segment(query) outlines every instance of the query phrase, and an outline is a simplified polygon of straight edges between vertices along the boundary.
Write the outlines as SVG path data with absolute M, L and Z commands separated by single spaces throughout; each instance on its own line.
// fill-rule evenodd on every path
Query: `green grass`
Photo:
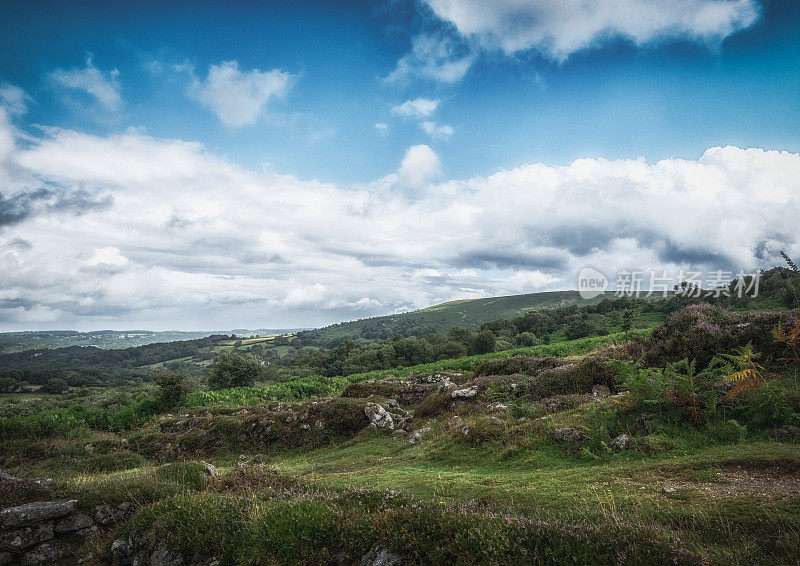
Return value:
M 586 338 L 524 348 L 519 348 L 486 354 L 469 356 L 406 367 L 402 367 L 334 377 L 316 376 L 298 378 L 285 382 L 271 383 L 261 387 L 236 388 L 214 391 L 199 391 L 188 394 L 185 403 L 186 407 L 213 406 L 234 406 L 253 405 L 273 401 L 297 401 L 317 396 L 328 396 L 339 392 L 349 384 L 367 380 L 377 380 L 392 377 L 404 377 L 416 374 L 443 371 L 470 371 L 488 360 L 519 355 L 543 357 L 547 356 L 566 357 L 584 354 L 611 343 L 619 343 L 625 339 L 625 333 L 617 333 L 606 336 Z M 630 331 L 629 338 L 649 334 L 649 329 Z

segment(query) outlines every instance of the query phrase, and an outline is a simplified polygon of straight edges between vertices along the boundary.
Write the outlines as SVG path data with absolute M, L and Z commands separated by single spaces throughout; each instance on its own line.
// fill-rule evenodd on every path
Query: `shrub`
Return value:
M 262 370 L 263 364 L 259 359 L 250 354 L 241 355 L 233 351 L 229 351 L 220 353 L 211 370 L 208 380 L 209 387 L 215 390 L 236 387 L 251 387 Z

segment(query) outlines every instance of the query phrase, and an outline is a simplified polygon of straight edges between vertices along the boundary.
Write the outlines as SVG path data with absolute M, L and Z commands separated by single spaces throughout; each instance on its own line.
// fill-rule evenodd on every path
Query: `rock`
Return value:
M 553 397 L 549 397 L 541 399 L 542 406 L 545 411 L 549 413 L 553 413 L 557 412 L 561 409 L 562 405 L 562 401 L 560 399 Z
M 303 430 L 310 430 L 310 425 L 306 423 L 302 423 L 299 428 Z
M 54 535 L 52 521 L 48 521 L 32 526 L 0 532 L 0 550 L 13 551 L 25 549 L 42 542 L 52 539 Z
M 202 475 L 207 476 L 207 478 L 203 480 L 207 483 L 212 479 L 219 477 L 219 473 L 217 469 L 213 464 L 203 461 L 198 462 L 203 466 Z
M 116 522 L 119 517 L 118 513 L 114 508 L 107 504 L 102 504 L 95 507 L 93 515 L 94 520 L 99 524 L 103 526 L 106 526 Z
M 666 495 L 673 494 L 677 491 L 676 489 L 668 486 L 665 486 L 661 488 L 661 492 Z
M 84 450 L 90 455 L 94 453 L 95 449 L 94 445 L 90 443 L 86 445 L 85 444 Z
M 606 385 L 598 384 L 593 386 L 592 391 L 592 397 L 597 400 L 603 399 L 609 396 L 611 393 L 610 389 Z
M 491 404 L 486 408 L 491 412 L 504 412 L 508 411 L 508 406 L 502 403 L 498 402 L 495 402 Z
M 93 523 L 93 519 L 88 515 L 81 513 L 77 513 L 63 518 L 55 522 L 54 531 L 58 534 L 67 533 L 90 527 Z
M 478 386 L 473 386 L 468 388 L 453 390 L 451 393 L 451 398 L 456 399 L 460 398 L 463 399 L 471 398 L 476 396 L 478 392 Z
M 785 425 L 773 431 L 773 437 L 780 440 L 800 440 L 800 427 L 795 426 L 791 425 Z
M 648 413 L 641 413 L 636 420 L 636 424 L 639 429 L 646 431 L 650 431 L 650 423 L 652 420 L 652 416 Z
M 415 444 L 421 440 L 422 435 L 430 431 L 430 427 L 424 427 L 417 430 L 409 437 L 408 442 L 410 444 Z
M 578 429 L 569 427 L 566 427 L 555 430 L 554 435 L 557 442 L 564 444 L 568 444 L 580 441 L 585 437 L 582 431 Z
M 369 426 L 373 428 L 383 428 L 394 429 L 394 422 L 390 414 L 380 405 L 376 403 L 367 403 L 364 409 L 365 414 L 370 421 Z
M 131 508 L 131 503 L 126 501 L 124 501 L 117 506 L 117 510 L 124 514 L 128 513 L 128 512 Z
M 20 566 L 34 566 L 44 564 L 53 564 L 61 558 L 61 552 L 59 547 L 52 542 L 45 542 L 24 554 L 20 562 Z
M 111 548 L 111 552 L 116 556 L 122 558 L 130 556 L 130 547 L 129 542 L 125 539 L 117 539 L 112 542 Z
M 182 566 L 184 561 L 181 555 L 173 551 L 171 551 L 164 541 L 160 541 L 156 546 L 150 558 L 150 566 Z
M 18 527 L 32 525 L 51 519 L 59 518 L 67 515 L 73 511 L 75 506 L 76 500 L 57 500 L 31 503 L 4 509 L 0 512 L 0 526 L 7 528 Z
M 319 420 L 315 422 L 314 425 L 315 428 L 320 430 L 325 428 L 325 424 L 324 421 Z
M 633 439 L 628 435 L 623 433 L 614 438 L 610 443 L 609 446 L 614 452 L 620 452 L 632 448 L 634 445 Z
M 360 561 L 360 566 L 401 566 L 405 564 L 404 560 L 398 555 L 391 552 L 387 549 L 376 544 L 370 550 Z

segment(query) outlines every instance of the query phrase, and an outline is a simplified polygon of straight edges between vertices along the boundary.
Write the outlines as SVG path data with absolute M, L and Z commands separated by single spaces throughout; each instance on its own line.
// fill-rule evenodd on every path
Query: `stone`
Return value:
M 75 506 L 76 500 L 57 500 L 53 501 L 49 501 L 30 503 L 14 507 L 3 509 L 0 513 L 0 525 L 4 528 L 9 528 L 33 525 L 48 520 L 62 517 L 67 515 L 73 511 Z
M 59 547 L 52 542 L 46 542 L 28 551 L 24 554 L 20 562 L 20 566 L 35 566 L 43 564 L 53 564 L 61 558 L 61 552 Z
M 405 564 L 405 561 L 398 555 L 391 552 L 387 549 L 378 545 L 374 545 L 370 550 L 360 561 L 360 566 L 401 566 Z
M 117 521 L 119 515 L 114 508 L 107 504 L 102 504 L 95 507 L 93 515 L 94 520 L 99 524 L 103 526 L 109 525 Z
M 430 431 L 430 427 L 424 427 L 417 430 L 409 437 L 408 442 L 410 444 L 415 444 L 421 440 L 422 435 Z
M 569 427 L 566 427 L 555 430 L 554 435 L 557 442 L 564 444 L 568 444 L 580 441 L 585 437 L 582 431 L 578 429 Z
M 93 519 L 88 515 L 81 513 L 77 513 L 63 518 L 55 522 L 54 531 L 58 534 L 67 533 L 90 527 L 93 523 Z
M 611 393 L 610 389 L 606 385 L 599 384 L 592 386 L 592 397 L 596 400 L 600 400 L 608 397 Z
M 454 390 L 451 393 L 451 398 L 456 399 L 460 398 L 463 399 L 472 398 L 476 396 L 478 392 L 478 386 L 472 386 L 467 388 Z
M 113 541 L 111 547 L 111 551 L 115 556 L 120 557 L 126 557 L 130 555 L 130 546 L 129 542 L 125 539 L 117 539 Z
M 37 525 L 0 532 L 0 550 L 11 551 L 23 550 L 42 542 L 52 539 L 54 535 L 52 521 L 47 521 Z
M 634 442 L 632 438 L 626 434 L 623 433 L 614 438 L 610 443 L 609 446 L 614 452 L 619 452 L 630 449 L 634 446 Z
M 150 558 L 150 566 L 182 566 L 184 561 L 181 555 L 173 551 L 171 551 L 164 541 L 160 541 L 156 546 Z
M 490 412 L 504 412 L 508 411 L 508 406 L 500 402 L 494 402 L 487 407 Z
M 370 421 L 370 427 L 375 428 L 383 428 L 394 429 L 394 422 L 390 414 L 380 405 L 376 403 L 366 403 L 364 410 L 365 414 Z

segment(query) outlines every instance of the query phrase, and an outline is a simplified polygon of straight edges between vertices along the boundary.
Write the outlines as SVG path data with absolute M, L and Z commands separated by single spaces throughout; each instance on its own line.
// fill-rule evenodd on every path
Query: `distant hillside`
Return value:
M 41 331 L 0 333 L 0 353 L 12 353 L 35 349 L 47 349 L 77 346 L 89 346 L 104 349 L 119 349 L 149 345 L 149 344 L 179 341 L 195 340 L 214 335 L 233 334 L 240 336 L 258 335 L 262 336 L 283 335 L 300 329 L 260 329 L 256 330 L 236 329 L 232 331 L 167 331 L 127 330 L 123 331 L 103 330 L 88 332 L 68 331 Z
M 511 318 L 527 311 L 560 307 L 560 306 L 593 304 L 602 301 L 603 296 L 588 300 L 582 299 L 577 291 L 555 291 L 467 300 L 453 301 L 410 312 L 340 323 L 315 330 L 299 333 L 298 336 L 306 343 L 318 345 L 334 345 L 346 339 L 363 340 L 387 339 L 399 334 L 408 337 L 444 332 L 455 326 L 475 328 L 484 323 L 502 318 Z M 605 296 L 613 296 L 612 292 Z

